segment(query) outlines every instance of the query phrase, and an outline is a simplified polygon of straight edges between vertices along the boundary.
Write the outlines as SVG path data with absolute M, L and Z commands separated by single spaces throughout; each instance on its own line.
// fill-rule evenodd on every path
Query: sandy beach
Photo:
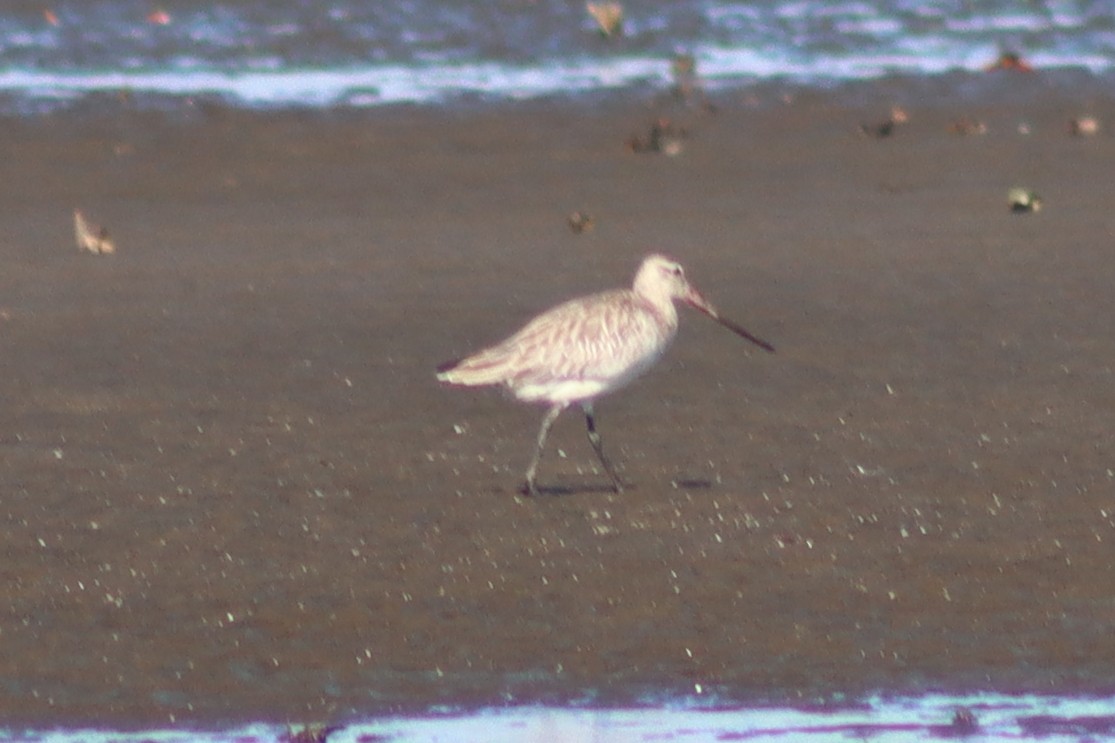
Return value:
M 7 725 L 135 725 L 253 719 L 300 722 L 454 705 L 644 699 L 709 690 L 730 699 L 813 701 L 871 691 L 964 690 L 1095 692 L 1115 689 L 1115 436 L 1112 134 L 1069 137 L 1068 118 L 1089 113 L 1115 126 L 1115 100 L 1077 99 L 1067 92 L 1008 96 L 979 105 L 901 99 L 911 119 L 885 140 L 860 136 L 859 124 L 884 118 L 892 101 L 812 92 L 790 99 L 725 93 L 714 114 L 645 100 L 517 103 L 323 113 L 255 113 L 200 106 L 172 115 L 119 108 L 1 121 L 0 322 L 0 532 L 5 592 L 0 604 L 0 715 Z M 611 494 L 574 413 L 558 421 L 539 474 L 550 495 L 517 496 L 542 412 L 490 392 L 441 388 L 433 377 L 437 364 L 503 338 L 539 311 L 576 295 L 628 284 L 642 256 L 672 253 L 720 310 L 779 347 L 767 356 L 695 313 L 685 313 L 676 346 L 646 377 L 597 405 L 599 428 L 630 490 Z M 679 157 L 631 153 L 624 143 L 664 115 L 690 133 Z M 75 206 L 112 230 L 116 256 L 80 255 L 72 243 Z M 1040 213 L 1010 214 L 1006 193 L 1020 185 L 1042 194 Z M 987 123 L 986 135 L 956 136 L 947 127 L 965 115 Z M 592 232 L 573 234 L 566 216 L 577 209 L 596 218 Z

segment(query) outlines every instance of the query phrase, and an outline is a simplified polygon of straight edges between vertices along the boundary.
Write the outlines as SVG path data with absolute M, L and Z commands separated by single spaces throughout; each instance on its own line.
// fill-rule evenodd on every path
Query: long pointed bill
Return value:
M 732 332 L 771 353 L 775 352 L 773 345 L 759 338 L 734 322 L 719 315 L 715 308 L 698 292 L 689 286 L 689 293 L 684 300 L 691 306 L 705 314 Z

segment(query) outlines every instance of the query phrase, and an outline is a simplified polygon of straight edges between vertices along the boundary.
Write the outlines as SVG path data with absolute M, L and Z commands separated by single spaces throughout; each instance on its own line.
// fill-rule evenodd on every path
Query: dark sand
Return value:
M 912 122 L 887 141 L 860 138 L 856 127 L 889 107 L 823 96 L 751 105 L 731 95 L 715 116 L 668 111 L 693 132 L 682 157 L 630 154 L 622 144 L 661 111 L 640 102 L 371 111 L 357 115 L 246 114 L 208 108 L 181 118 L 124 111 L 1 122 L 0 226 L 0 530 L 4 591 L 0 606 L 0 720 L 37 726 L 324 719 L 460 704 L 632 698 L 707 689 L 737 700 L 809 700 L 876 690 L 974 689 L 1087 692 L 1115 689 L 1115 383 L 1114 137 L 1069 138 L 1065 121 L 1087 110 L 1115 124 L 1115 103 L 1073 100 L 1070 91 L 965 108 L 940 102 L 908 105 Z M 672 252 L 721 311 L 779 346 L 771 357 L 689 312 L 674 348 L 649 375 L 597 406 L 603 438 L 632 488 L 620 496 L 607 492 L 576 414 L 558 421 L 539 479 L 557 492 L 531 500 L 516 495 L 542 413 L 489 392 L 439 388 L 433 367 L 508 334 L 536 312 L 574 295 L 625 284 L 647 251 Z M 104 259 L 75 252 L 69 213 L 79 204 L 116 233 L 120 253 Z M 1035 215 L 1008 214 L 1005 194 L 1015 184 L 1039 190 L 1047 208 Z M 953 137 L 945 125 L 964 113 L 987 120 L 987 136 Z M 575 237 L 564 222 L 575 208 L 597 217 L 596 231 Z

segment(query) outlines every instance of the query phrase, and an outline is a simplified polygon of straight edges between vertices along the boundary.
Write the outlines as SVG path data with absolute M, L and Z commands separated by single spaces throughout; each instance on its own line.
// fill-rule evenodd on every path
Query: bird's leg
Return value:
M 606 456 L 603 450 L 601 437 L 596 429 L 593 407 L 591 403 L 587 403 L 582 405 L 585 413 L 588 437 L 591 444 L 612 482 L 615 492 L 619 493 L 623 491 L 623 486 L 614 468 Z
M 522 490 L 526 495 L 534 496 L 538 495 L 535 483 L 535 475 L 540 462 L 544 446 L 549 432 L 556 419 L 568 404 L 555 404 L 548 411 L 543 419 L 537 439 L 536 449 L 526 474 L 526 481 Z

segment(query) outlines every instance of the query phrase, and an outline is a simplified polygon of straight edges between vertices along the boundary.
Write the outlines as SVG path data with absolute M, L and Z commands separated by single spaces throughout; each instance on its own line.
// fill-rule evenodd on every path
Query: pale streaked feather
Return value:
M 654 363 L 677 332 L 677 315 L 671 304 L 659 309 L 630 289 L 610 291 L 566 302 L 537 317 L 502 343 L 474 354 L 437 375 L 441 381 L 468 386 L 504 384 L 521 400 L 579 400 L 597 396 L 626 384 Z
M 662 255 L 650 255 L 641 264 L 631 289 L 613 290 L 566 302 L 540 315 L 507 340 L 464 359 L 439 366 L 437 378 L 444 382 L 468 386 L 503 384 L 520 400 L 546 403 L 550 406 L 540 428 L 533 458 L 526 472 L 524 493 L 537 494 L 535 476 L 551 426 L 564 409 L 575 402 L 581 404 L 586 417 L 588 438 L 617 493 L 624 488 L 614 467 L 606 457 L 594 422 L 593 403 L 597 397 L 623 386 L 648 369 L 662 354 L 677 333 L 678 317 L 674 301 L 684 302 L 709 316 L 742 337 L 771 352 L 774 347 L 724 317 L 686 280 L 681 265 Z

